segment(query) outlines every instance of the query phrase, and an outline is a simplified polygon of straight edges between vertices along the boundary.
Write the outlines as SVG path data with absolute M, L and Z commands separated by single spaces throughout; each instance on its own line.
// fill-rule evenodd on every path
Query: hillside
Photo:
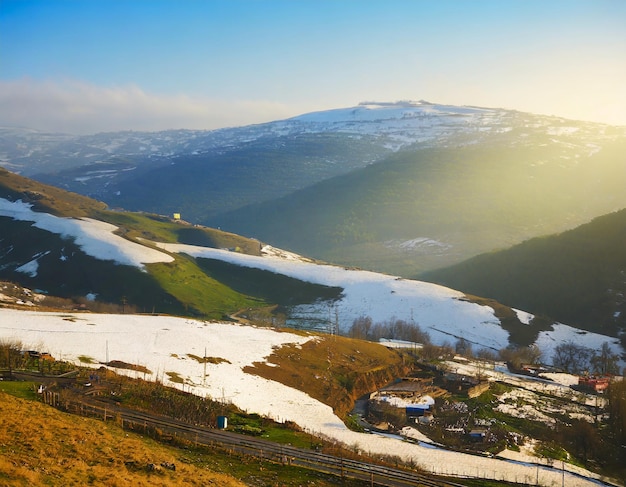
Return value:
M 436 345 L 465 340 L 477 350 L 498 351 L 509 346 L 524 346 L 537 343 L 548 361 L 557 345 L 578 331 L 492 301 L 429 283 L 322 263 L 231 234 L 195 226 L 154 215 L 113 212 L 98 208 L 89 214 L 102 219 L 59 217 L 48 213 L 34 211 L 28 194 L 15 188 L 26 183 L 23 177 L 6 173 L 1 181 L 16 201 L 0 198 L 0 223 L 4 236 L 0 245 L 0 279 L 16 282 L 39 293 L 64 298 L 65 309 L 86 309 L 118 313 L 162 313 L 209 319 L 232 320 L 334 333 L 346 333 L 355 321 L 365 318 L 376 324 L 403 322 L 406 326 L 420 327 Z M 621 354 L 623 348 L 604 334 L 588 333 L 585 337 L 586 346 L 593 348 L 607 342 Z M 40 201 L 50 199 L 49 205 L 61 206 L 64 200 L 74 198 L 73 194 L 59 194 L 58 198 L 46 196 L 46 186 L 39 185 Z M 221 247 L 227 243 L 237 247 Z
M 365 391 L 370 392 L 411 372 L 420 373 L 413 360 L 416 348 L 402 353 L 377 344 L 338 337 L 280 331 L 273 329 L 194 320 L 187 318 L 76 313 L 44 313 L 0 309 L 0 335 L 4 342 L 19 339 L 22 347 L 45 347 L 54 355 L 92 368 L 97 382 L 100 377 L 111 378 L 103 368 L 104 360 L 119 373 L 183 390 L 187 394 L 229 403 L 248 413 L 255 413 L 281 423 L 296 423 L 304 432 L 370 457 L 386 456 L 433 473 L 482 478 L 552 485 L 565 479 L 567 485 L 585 487 L 596 484 L 602 470 L 605 474 L 623 472 L 611 435 L 601 440 L 592 423 L 599 407 L 605 407 L 605 399 L 573 391 L 569 386 L 576 377 L 563 374 L 547 374 L 540 379 L 510 374 L 497 363 L 473 362 L 461 357 L 454 360 L 438 358 L 433 364 L 445 371 L 486 377 L 495 382 L 489 393 L 470 400 L 457 393 L 439 397 L 435 417 L 444 424 L 455 421 L 476 422 L 492 417 L 496 422 L 490 430 L 499 437 L 497 444 L 490 441 L 480 445 L 480 449 L 500 454 L 496 456 L 470 454 L 433 445 L 429 435 L 440 435 L 438 426 L 408 427 L 403 408 L 396 412 L 401 433 L 419 441 L 407 441 L 400 436 L 371 434 L 350 430 L 344 423 L 347 406 Z M 155 387 L 129 384 L 121 390 L 117 380 L 102 380 L 121 393 L 119 402 L 145 405 L 152 397 L 163 412 L 215 414 L 215 407 L 197 409 L 189 399 L 175 408 L 174 394 L 154 394 Z M 567 462 L 555 468 L 542 457 L 563 459 Z M 452 447 L 459 444 L 452 434 L 444 441 Z M 95 444 L 88 441 L 76 445 L 71 452 Z M 596 442 L 592 453 L 587 440 Z M 449 410 L 451 400 L 455 405 L 455 413 Z M 25 440 L 26 446 L 32 446 L 34 440 Z
M 409 277 L 428 270 L 449 266 L 481 253 L 508 247 L 533 237 L 571 229 L 595 217 L 626 207 L 624 161 L 626 130 L 622 128 L 492 108 L 451 106 L 424 102 L 368 103 L 257 125 L 212 131 L 172 131 L 153 133 L 113 133 L 79 137 L 12 130 L 0 130 L 0 154 L 4 154 L 4 166 L 53 185 L 98 198 L 110 206 L 168 215 L 178 211 L 188 221 L 254 237 L 273 245 L 327 261 Z
M 491 297 L 510 306 L 526 309 L 589 330 L 615 336 L 626 330 L 626 245 L 626 209 L 599 217 L 588 223 L 569 231 L 554 235 L 532 239 L 506 250 L 478 256 L 455 266 L 423 274 L 422 278 L 479 295 Z
M 151 486 L 155 485 L 171 487 L 178 486 L 262 487 L 267 485 L 300 486 L 304 482 L 323 487 L 336 486 L 336 477 L 304 469 L 237 455 L 219 448 L 198 448 L 184 441 L 168 441 L 157 434 L 161 441 L 152 439 L 152 435 L 123 429 L 118 421 L 104 421 L 64 413 L 41 403 L 33 390 L 34 383 L 4 382 L 0 387 L 0 409 L 3 419 L 3 427 L 0 436 L 0 484 L 7 487 L 43 485 L 68 486 L 97 485 L 123 487 Z M 345 484 L 351 486 L 360 485 L 355 481 L 347 480 Z
M 173 256 L 144 245 L 146 239 L 164 242 L 175 242 L 230 249 L 234 252 L 260 253 L 260 242 L 222 231 L 194 226 L 157 215 L 108 211 L 102 203 L 0 170 L 0 279 L 12 281 L 45 294 L 72 300 L 72 307 L 81 306 L 97 310 L 163 313 L 221 318 L 244 308 L 261 308 L 271 304 L 306 303 L 328 293 L 324 287 L 268 275 L 247 285 L 243 295 L 220 281 L 218 271 L 205 271 L 186 256 Z
M 523 129 L 519 128 L 472 145 L 404 150 L 365 168 L 327 180 L 279 199 L 253 205 L 210 219 L 211 224 L 245 235 L 252 235 L 279 246 L 333 262 L 401 275 L 406 277 L 461 261 L 480 253 L 508 247 L 532 237 L 569 229 L 594 217 L 626 206 L 626 197 L 622 189 L 626 180 L 623 155 L 626 148 L 626 140 L 604 143 L 602 151 L 580 154 L 562 141 L 554 141 L 543 133 L 529 133 L 522 139 Z M 581 146 L 583 141 L 572 137 L 571 142 Z
M 165 446 L 147 438 L 133 433 L 129 434 L 114 424 L 106 424 L 101 421 L 71 416 L 35 401 L 16 398 L 4 392 L 0 392 L 0 409 L 3 419 L 3 427 L 0 432 L 0 484 L 7 486 L 42 485 L 113 485 L 121 487 L 158 485 L 193 485 L 197 486 L 216 485 L 232 487 L 248 485 L 223 472 L 217 464 L 210 470 L 190 452 Z M 161 463 L 176 464 L 176 470 L 159 468 L 157 472 L 148 472 L 147 464 L 161 465 Z

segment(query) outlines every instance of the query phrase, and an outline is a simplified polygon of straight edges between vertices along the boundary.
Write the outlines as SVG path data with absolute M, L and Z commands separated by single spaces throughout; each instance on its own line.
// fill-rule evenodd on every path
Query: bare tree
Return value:
M 572 342 L 567 342 L 558 345 L 554 350 L 553 363 L 554 366 L 561 369 L 567 373 L 578 374 L 590 370 L 590 363 L 593 353 L 591 349 L 580 345 L 577 345 Z
M 352 325 L 348 331 L 348 336 L 353 338 L 364 339 L 370 339 L 370 332 L 372 325 L 372 320 L 370 317 L 362 316 L 355 319 Z
M 462 337 L 457 340 L 455 345 L 455 349 L 456 353 L 462 356 L 471 357 L 472 355 L 472 347 L 471 343 Z
M 494 362 L 498 359 L 498 355 L 493 350 L 486 348 L 480 348 L 475 354 L 476 358 L 486 361 Z
M 626 377 L 623 377 L 622 380 L 612 380 L 607 391 L 609 424 L 611 428 L 611 432 L 618 440 L 622 444 L 626 443 Z
M 604 342 L 601 347 L 600 353 L 594 353 L 591 359 L 591 364 L 593 368 L 593 373 L 601 375 L 616 375 L 620 373 L 618 364 L 619 356 L 613 353 L 608 342 Z
M 510 347 L 500 350 L 500 357 L 516 369 L 520 369 L 525 364 L 531 364 L 533 365 L 541 363 L 542 353 L 536 345 L 532 344 L 532 345 L 525 347 L 512 348 Z

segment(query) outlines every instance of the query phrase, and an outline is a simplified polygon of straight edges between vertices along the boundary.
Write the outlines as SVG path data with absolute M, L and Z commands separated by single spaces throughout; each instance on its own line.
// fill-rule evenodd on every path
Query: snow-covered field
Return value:
M 463 293 L 438 285 L 367 271 L 346 269 L 339 266 L 317 264 L 297 255 L 268 246 L 264 246 L 262 258 L 224 250 L 181 244 L 156 243 L 164 252 L 125 239 L 114 234 L 115 226 L 106 223 L 88 219 L 61 218 L 45 213 L 31 211 L 31 205 L 19 201 L 13 202 L 0 198 L 0 216 L 7 216 L 18 220 L 33 221 L 35 226 L 74 239 L 84 252 L 96 258 L 139 267 L 152 262 L 170 262 L 173 258 L 169 253 L 185 253 L 194 257 L 216 259 L 243 266 L 266 270 L 313 283 L 344 288 L 342 298 L 333 303 L 325 302 L 294 307 L 290 313 L 292 320 L 302 322 L 328 323 L 327 330 L 336 327 L 341 331 L 347 330 L 358 317 L 368 316 L 374 323 L 397 319 L 416 324 L 429 333 L 434 344 L 451 343 L 462 337 L 473 345 L 474 350 L 485 348 L 497 351 L 508 346 L 508 332 L 502 329 L 493 309 L 463 300 Z M 536 344 L 542 352 L 545 361 L 549 363 L 555 347 L 564 342 L 581 342 L 581 331 L 565 325 L 555 325 L 552 330 L 541 333 Z M 606 341 L 620 357 L 623 351 L 617 339 L 585 331 L 584 344 L 591 348 L 598 349 Z M 22 271 L 32 275 L 37 273 L 37 259 L 41 254 L 22 264 Z M 532 315 L 518 310 L 518 315 L 523 323 L 528 323 Z
M 415 444 L 398 438 L 353 432 L 347 429 L 331 408 L 295 389 L 243 372 L 243 367 L 266 359 L 274 347 L 289 343 L 301 344 L 313 338 L 262 328 L 231 324 L 205 322 L 176 317 L 74 313 L 53 313 L 0 309 L 0 340 L 20 340 L 26 348 L 49 351 L 56 358 L 78 363 L 86 357 L 98 362 L 117 360 L 145 366 L 151 373 L 125 372 L 149 380 L 161 380 L 166 384 L 206 397 L 228 401 L 247 411 L 269 416 L 279 421 L 292 420 L 306 430 L 371 454 L 394 455 L 434 473 L 463 476 L 474 476 L 534 484 L 538 475 L 541 486 L 561 485 L 563 472 L 548 466 L 450 452 L 425 444 Z M 565 464 L 565 480 L 569 486 L 593 485 L 596 478 L 593 474 Z M 219 364 L 206 364 L 206 368 L 191 356 L 203 357 L 206 349 L 206 356 L 223 359 Z M 173 375 L 184 379 L 185 385 L 168 380 Z
M 423 330 L 428 332 L 433 343 L 440 344 L 446 342 L 453 343 L 461 337 L 470 342 L 476 350 L 485 348 L 497 351 L 508 347 L 508 332 L 502 329 L 493 309 L 463 300 L 463 293 L 435 284 L 366 271 L 346 269 L 338 266 L 317 264 L 268 246 L 263 247 L 263 257 L 252 256 L 216 249 L 180 244 L 170 244 L 158 243 L 159 247 L 170 252 L 184 253 L 196 257 L 216 259 L 239 265 L 266 270 L 310 282 L 331 286 L 337 286 L 344 289 L 342 298 L 332 305 L 326 302 L 299 306 L 291 310 L 294 316 L 315 321 L 337 322 L 340 331 L 346 331 L 356 319 L 367 315 L 375 322 L 383 322 L 394 318 L 416 323 Z M 553 331 L 542 331 L 536 343 L 548 364 L 558 343 L 572 342 L 580 344 L 584 335 L 584 346 L 598 350 L 605 341 L 617 355 L 621 356 L 623 352 L 619 340 L 603 335 L 579 330 L 562 324 L 555 324 Z M 533 315 L 517 310 L 521 322 L 528 324 Z M 626 365 L 620 361 L 620 367 Z
M 130 241 L 114 234 L 117 227 L 108 223 L 91 219 L 62 218 L 47 213 L 32 211 L 32 205 L 18 200 L 13 202 L 0 197 L 0 215 L 23 221 L 32 221 L 34 227 L 74 239 L 76 244 L 88 255 L 103 260 L 112 260 L 120 264 L 130 265 L 140 267 L 147 263 L 173 261 L 172 257 L 164 253 Z M 31 275 L 33 267 L 36 271 L 36 256 L 26 268 Z

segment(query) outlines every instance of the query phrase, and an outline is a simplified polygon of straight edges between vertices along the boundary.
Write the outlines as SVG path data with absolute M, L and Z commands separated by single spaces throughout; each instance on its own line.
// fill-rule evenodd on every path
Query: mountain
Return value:
M 626 210 L 621 210 L 595 219 L 589 223 L 559 234 L 532 239 L 506 250 L 481 255 L 451 267 L 422 274 L 422 278 L 474 294 L 490 297 L 508 305 L 525 309 L 532 309 L 534 313 L 547 315 L 553 318 L 586 329 L 618 337 L 626 328 Z
M 626 207 L 625 128 L 491 108 L 447 106 L 423 102 L 365 103 L 355 107 L 318 112 L 270 123 L 211 131 L 124 132 L 77 137 L 12 130 L 0 131 L 0 155 L 5 167 L 48 183 L 102 200 L 112 207 L 162 214 L 181 213 L 187 221 L 250 236 L 292 251 L 328 261 L 410 277 L 419 273 L 454 264 L 476 255 L 516 244 L 533 237 L 567 230 L 601 215 Z

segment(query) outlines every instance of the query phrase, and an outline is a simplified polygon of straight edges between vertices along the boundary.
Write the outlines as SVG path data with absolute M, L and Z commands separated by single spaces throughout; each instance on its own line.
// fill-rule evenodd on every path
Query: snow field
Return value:
M 167 254 L 127 240 L 112 233 L 118 228 L 113 225 L 100 221 L 86 218 L 84 219 L 62 218 L 46 213 L 32 211 L 32 205 L 25 203 L 20 200 L 13 202 L 0 198 L 0 216 L 6 216 L 18 220 L 34 222 L 33 226 L 66 237 L 73 238 L 78 246 L 87 254 L 101 260 L 111 260 L 118 263 L 142 268 L 143 264 L 158 262 L 170 262 L 174 259 Z M 23 270 L 28 273 L 36 272 L 36 265 L 32 264 Z

